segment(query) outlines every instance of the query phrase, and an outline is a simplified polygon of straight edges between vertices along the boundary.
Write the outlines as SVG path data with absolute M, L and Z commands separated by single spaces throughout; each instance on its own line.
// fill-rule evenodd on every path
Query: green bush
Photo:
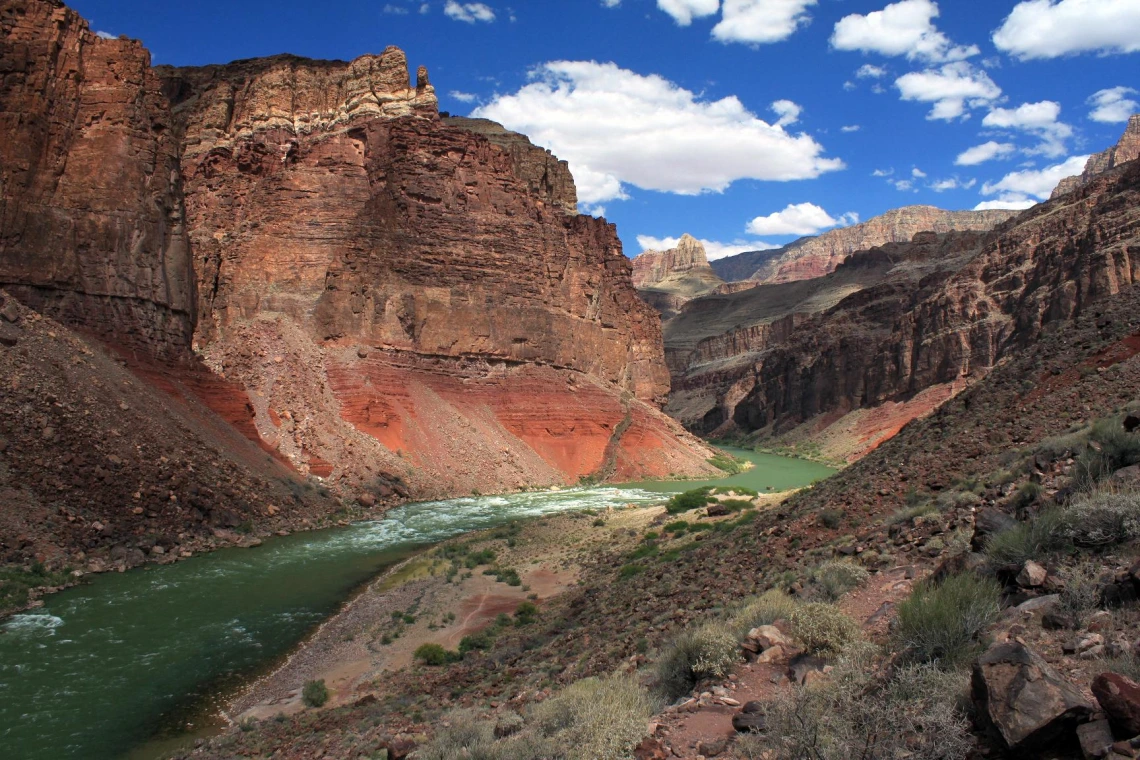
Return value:
M 1037 502 L 1044 492 L 1043 486 L 1039 483 L 1032 481 L 1026 481 L 1019 486 L 1010 501 L 1010 506 L 1015 510 L 1021 510 Z
M 314 708 L 318 708 L 324 705 L 328 701 L 329 693 L 325 682 L 322 678 L 321 680 L 310 680 L 305 683 L 302 690 L 302 699 L 305 705 Z
M 739 659 L 739 638 L 731 625 L 720 622 L 712 622 L 693 630 L 685 631 L 676 637 L 657 663 L 656 672 L 656 684 L 666 698 L 672 701 L 692 690 L 697 683 L 706 678 L 724 678 Z
M 674 533 L 681 534 L 689 527 L 689 523 L 684 520 L 677 520 L 665 524 L 663 527 L 663 531 L 667 533 Z
M 782 619 L 786 620 L 790 618 L 792 611 L 797 607 L 797 602 L 780 589 L 772 589 L 746 603 L 733 617 L 733 623 L 739 638 L 743 638 L 751 629 L 764 625 L 770 625 L 776 621 Z
M 938 508 L 934 502 L 923 502 L 914 506 L 904 508 L 895 512 L 891 517 L 889 521 L 890 524 L 897 524 L 914 520 L 915 518 L 938 513 Z
M 525 601 L 519 604 L 515 612 L 515 625 L 520 626 L 528 625 L 537 621 L 538 617 L 538 607 L 533 602 Z
M 831 561 L 821 565 L 812 572 L 811 579 L 826 600 L 835 601 L 849 591 L 859 586 L 870 577 L 868 571 L 858 565 L 843 561 Z
M 1090 493 L 1079 496 L 1070 503 L 1065 512 L 1065 534 L 1077 546 L 1092 548 L 1106 547 L 1140 539 L 1140 493 L 1132 490 L 1121 490 L 1101 489 Z
M 1072 617 L 1078 628 L 1083 627 L 1089 615 L 1100 607 L 1101 595 L 1100 572 L 1102 565 L 1096 561 L 1082 563 L 1062 569 L 1059 575 L 1064 584 L 1059 594 L 1058 611 Z
M 644 572 L 644 567 L 638 564 L 626 564 L 621 567 L 618 575 L 619 579 L 628 579 Z
M 441 666 L 457 659 L 453 653 L 449 652 L 440 645 L 435 643 L 423 643 L 413 653 L 414 658 L 426 665 L 431 666 Z
M 493 643 L 493 637 L 485 630 L 480 632 L 467 635 L 462 638 L 459 644 L 458 650 L 460 655 L 464 655 L 472 651 L 480 651 L 489 649 Z
M 705 487 L 676 494 L 671 497 L 666 505 L 666 511 L 670 514 L 678 514 L 705 506 L 715 500 L 710 495 L 711 487 Z
M 965 662 L 976 650 L 978 636 L 995 621 L 1000 611 L 1000 587 L 994 580 L 969 573 L 947 577 L 939 584 L 921 583 L 916 586 L 908 598 L 898 605 L 895 635 L 899 645 L 911 660 L 919 662 L 934 662 L 952 666 Z
M 822 654 L 838 654 L 859 637 L 859 626 L 832 604 L 815 602 L 797 605 L 790 613 L 788 620 L 795 635 L 804 645 L 808 652 Z
M 899 667 L 888 680 L 876 680 L 872 671 L 873 650 L 866 645 L 856 645 L 839 659 L 830 678 L 787 690 L 766 705 L 767 732 L 742 738 L 737 755 L 752 760 L 878 760 L 949 760 L 966 757 L 972 745 L 970 727 L 962 708 L 967 685 L 964 673 L 948 673 L 928 665 Z
M 1067 521 L 1061 509 L 1050 508 L 1043 511 L 1030 521 L 1024 522 L 990 537 L 984 551 L 992 560 L 1003 563 L 1021 564 L 1028 560 L 1036 560 L 1069 547 L 1069 540 L 1066 535 Z
M 725 452 L 721 452 L 708 459 L 708 463 L 721 470 L 728 475 L 735 475 L 744 471 L 746 462 Z
M 838 509 L 824 509 L 819 514 L 820 523 L 829 529 L 833 530 L 839 527 L 845 512 Z
M 1079 487 L 1089 487 L 1121 468 L 1134 464 L 1140 463 L 1140 435 L 1125 431 L 1119 416 L 1095 421 L 1089 433 L 1089 444 L 1077 459 L 1074 475 L 1074 482 Z

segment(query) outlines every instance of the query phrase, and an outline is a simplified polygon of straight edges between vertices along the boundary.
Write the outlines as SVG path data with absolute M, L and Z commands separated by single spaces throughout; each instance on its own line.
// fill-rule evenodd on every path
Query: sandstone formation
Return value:
M 349 62 L 309 60 L 287 55 L 195 68 L 150 67 L 148 55 L 136 41 L 100 39 L 77 15 L 54 0 L 4 0 L 1 10 L 3 88 L 0 92 L 0 286 L 41 311 L 126 351 L 140 375 L 165 388 L 173 376 L 201 372 L 218 378 L 189 388 L 225 418 L 238 409 L 243 431 L 303 473 L 320 476 L 344 494 L 395 498 L 395 482 L 424 497 L 577 481 L 581 477 L 634 477 L 708 473 L 709 450 L 657 410 L 669 388 L 657 315 L 637 297 L 613 224 L 575 213 L 575 191 L 565 163 L 487 121 L 441 122 L 426 69 L 411 79 L 405 56 L 396 47 Z
M 1123 134 L 1117 144 L 1102 152 L 1090 156 L 1081 175 L 1062 179 L 1054 190 L 1051 197 L 1057 197 L 1087 184 L 1091 179 L 1120 165 L 1140 157 L 1140 114 L 1135 114 L 1130 117 Z
M 716 291 L 724 283 L 712 270 L 702 243 L 686 233 L 681 238 L 675 248 L 663 251 L 644 251 L 633 259 L 633 283 L 641 297 L 658 311 L 665 320 L 669 319 L 689 300 Z
M 146 50 L 135 40 L 98 38 L 77 14 L 60 3 L 41 0 L 3 0 L 0 9 L 0 286 L 45 314 L 85 328 L 108 341 L 170 360 L 186 356 L 195 315 L 195 287 L 180 185 L 178 141 L 169 109 Z
M 1014 211 L 995 210 L 985 211 L 947 211 L 930 206 L 915 205 L 894 209 L 861 223 L 829 231 L 815 237 L 802 238 L 780 249 L 747 253 L 713 262 L 713 269 L 725 280 L 747 279 L 761 283 L 789 282 L 821 276 L 834 270 L 849 254 L 894 242 L 908 242 L 919 232 L 941 232 L 976 230 L 987 231 L 1015 215 Z M 749 272 L 740 271 L 742 263 Z

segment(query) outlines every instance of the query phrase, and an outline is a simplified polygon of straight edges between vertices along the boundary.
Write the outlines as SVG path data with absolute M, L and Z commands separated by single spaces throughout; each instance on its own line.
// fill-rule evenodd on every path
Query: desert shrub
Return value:
M 676 494 L 670 498 L 666 505 L 666 511 L 670 514 L 677 514 L 702 507 L 714 500 L 709 494 L 711 488 L 705 487 Z
M 515 625 L 521 626 L 528 625 L 535 622 L 538 618 L 538 607 L 532 601 L 524 601 L 519 604 L 515 612 Z
M 1078 627 L 1082 627 L 1090 614 L 1098 609 L 1101 596 L 1099 577 L 1099 564 L 1090 562 L 1064 568 L 1058 573 L 1064 585 L 1059 594 L 1058 611 L 1073 618 Z
M 819 514 L 819 522 L 829 529 L 834 529 L 838 528 L 844 515 L 844 511 L 837 509 L 824 509 Z
M 1131 680 L 1140 682 L 1140 657 L 1131 651 L 1128 651 L 1117 657 L 1103 659 L 1100 663 L 1100 669 L 1104 672 L 1111 672 L 1119 674 L 1131 679 Z
M 461 656 L 473 651 L 481 651 L 489 649 L 493 643 L 493 636 L 485 630 L 480 632 L 467 635 L 462 638 L 459 644 L 458 650 Z
M 706 678 L 724 678 L 738 659 L 739 638 L 732 626 L 721 622 L 713 622 L 683 633 L 676 637 L 657 663 L 656 680 L 659 690 L 670 700 L 674 700 L 692 690 L 697 683 Z
M 621 567 L 618 574 L 619 579 L 627 579 L 640 574 L 645 571 L 643 566 L 635 563 L 629 563 L 631 564 L 626 564 Z
M 1032 481 L 1026 481 L 1019 486 L 1010 501 L 1010 504 L 1014 510 L 1021 510 L 1037 502 L 1040 497 L 1044 492 L 1043 486 L 1039 483 Z
M 811 572 L 811 580 L 823 597 L 830 601 L 835 601 L 849 591 L 859 586 L 870 577 L 868 571 L 861 567 L 850 562 L 838 561 L 830 561 L 821 565 Z
M 767 717 L 768 730 L 765 737 L 753 736 L 739 747 L 740 756 L 749 759 L 764 757 L 774 760 L 893 760 L 904 757 L 913 760 L 950 760 L 965 757 L 970 747 L 969 725 L 960 708 L 967 683 L 962 673 L 948 673 L 928 665 L 915 665 L 899 668 L 889 680 L 878 681 L 869 673 L 867 647 L 859 644 L 838 661 L 830 678 L 787 691 L 768 704 Z
M 1069 543 L 1066 534 L 1066 519 L 1061 509 L 1049 508 L 1041 512 L 1033 519 L 991 536 L 986 544 L 985 552 L 993 561 L 1020 564 L 1032 559 L 1039 559 L 1065 548 Z
M 302 699 L 305 705 L 315 708 L 321 707 L 328 701 L 329 693 L 325 682 L 322 678 L 321 680 L 310 680 L 305 683 L 302 690 Z
M 413 652 L 413 657 L 426 665 L 433 666 L 441 666 L 460 659 L 460 655 L 454 652 L 444 649 L 441 645 L 433 643 L 423 643 Z
M 849 644 L 859 637 L 859 626 L 850 618 L 833 605 L 825 603 L 814 602 L 797 605 L 792 611 L 788 619 L 793 632 L 809 652 L 821 654 L 839 654 Z
M 725 452 L 721 452 L 707 460 L 709 464 L 721 470 L 729 475 L 737 475 L 745 469 L 745 460 L 740 459 Z
M 946 577 L 940 584 L 921 583 L 916 586 L 908 598 L 898 605 L 896 634 L 897 642 L 911 660 L 923 663 L 935 662 L 947 665 L 955 665 L 963 662 L 976 651 L 978 635 L 996 619 L 1000 610 L 1000 587 L 994 580 L 969 573 Z
M 416 755 L 419 760 L 450 760 L 461 757 L 477 760 L 492 760 L 498 756 L 495 750 L 494 723 L 481 719 L 472 711 L 461 710 L 450 713 L 447 717 L 447 725 L 440 729 L 432 740 L 418 749 Z
M 1140 462 L 1140 435 L 1125 431 L 1119 417 L 1096 420 L 1089 433 L 1089 444 L 1077 459 L 1074 474 L 1074 483 L 1079 487 L 1089 487 L 1118 469 Z
M 600 760 L 618 760 L 631 756 L 633 747 L 645 736 L 647 721 L 659 706 L 634 677 L 617 674 L 602 678 L 590 678 L 575 682 L 556 696 L 534 706 L 527 719 L 536 736 L 550 740 L 555 752 L 547 757 L 558 758 L 596 758 Z M 518 755 L 503 755 L 504 760 Z
M 741 511 L 752 507 L 751 501 L 743 499 L 729 498 L 720 501 L 720 504 L 731 512 Z
M 914 506 L 906 507 L 895 512 L 889 520 L 890 524 L 897 524 L 914 520 L 915 518 L 938 513 L 938 508 L 934 502 L 923 502 Z
M 689 527 L 689 523 L 684 520 L 676 520 L 665 524 L 663 527 L 663 531 L 667 533 L 682 533 Z
M 1076 497 L 1066 509 L 1065 534 L 1078 546 L 1092 548 L 1115 545 L 1140 538 L 1140 493 L 1130 490 L 1119 491 L 1107 489 L 1103 489 Z
M 941 512 L 973 506 L 981 501 L 980 496 L 972 490 L 950 490 L 938 494 L 934 501 L 934 506 Z
M 797 605 L 796 601 L 780 589 L 772 589 L 745 604 L 733 617 L 734 627 L 738 633 L 738 638 L 742 638 L 751 629 L 764 625 L 769 625 L 780 619 L 788 619 Z

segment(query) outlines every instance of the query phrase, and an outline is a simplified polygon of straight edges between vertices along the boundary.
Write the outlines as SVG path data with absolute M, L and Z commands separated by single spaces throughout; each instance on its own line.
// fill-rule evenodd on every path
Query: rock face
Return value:
M 645 251 L 633 259 L 633 282 L 642 298 L 656 309 L 666 321 L 674 316 L 684 304 L 696 297 L 717 291 L 724 283 L 714 272 L 708 262 L 706 252 L 702 243 L 686 233 L 682 237 L 675 248 L 664 251 Z
M 450 116 L 441 119 L 445 125 L 455 127 L 481 135 L 496 145 L 508 151 L 512 158 L 512 171 L 525 182 L 533 195 L 569 214 L 577 214 L 577 202 L 576 187 L 567 162 L 559 159 L 547 150 L 534 145 L 523 135 L 507 130 L 502 125 L 487 119 Z
M 168 359 L 186 356 L 195 315 L 195 288 L 180 186 L 178 142 L 168 105 L 146 51 L 137 41 L 98 38 L 74 11 L 48 0 L 6 0 L 0 7 L 0 212 L 0 286 L 47 315 L 94 332 L 107 341 Z
M 152 68 L 138 43 L 97 38 L 73 12 L 50 0 L 11 0 L 3 5 L 2 190 L 0 205 L 0 284 L 45 313 L 135 350 L 149 361 L 190 360 L 192 347 L 226 383 L 198 383 L 204 401 L 222 411 L 250 408 L 245 430 L 305 473 L 320 475 L 349 493 L 379 490 L 398 479 L 424 497 L 575 481 L 582 476 L 645 476 L 708 472 L 708 450 L 657 410 L 669 388 L 657 315 L 637 297 L 613 225 L 575 213 L 574 184 L 563 162 L 489 122 L 442 123 L 426 69 L 411 79 L 404 54 L 395 47 L 348 62 L 313 61 L 285 55 L 198 68 Z
M 1091 689 L 1098 702 L 1108 715 L 1111 722 L 1123 735 L 1131 737 L 1140 734 L 1140 685 L 1125 676 L 1110 672 L 1098 675 L 1092 682 Z
M 1091 179 L 1120 165 L 1140 157 L 1140 114 L 1134 114 L 1129 119 L 1124 133 L 1116 145 L 1102 152 L 1092 155 L 1086 163 L 1083 174 L 1062 179 L 1051 195 L 1054 198 L 1072 191 L 1088 183 Z
M 974 664 L 972 679 L 974 698 L 982 715 L 991 722 L 1011 750 L 1024 751 L 1045 747 L 1050 743 L 1071 737 L 1077 723 L 1087 720 L 1094 709 L 1076 688 L 1069 684 L 1042 658 L 1020 643 L 1012 642 L 994 645 Z
M 756 431 L 778 435 L 810 421 L 821 430 L 860 410 L 869 410 L 859 425 L 870 422 L 892 434 L 916 415 L 926 413 L 990 369 L 1010 351 L 1033 343 L 1048 326 L 1080 314 L 1097 300 L 1132 286 L 1140 267 L 1133 258 L 1140 222 L 1140 165 L 1133 162 L 1096 179 L 1078 191 L 1029 210 L 990 233 L 921 234 L 910 244 L 894 244 L 855 255 L 828 277 L 797 283 L 764 286 L 728 296 L 711 296 L 691 302 L 667 328 L 666 343 L 675 383 L 668 410 L 691 429 L 703 432 Z M 856 427 L 835 432 L 876 444 L 883 436 Z
M 768 284 L 794 281 L 822 276 L 834 270 L 849 254 L 894 242 L 909 242 L 918 232 L 987 231 L 1018 213 L 1011 211 L 948 211 L 929 206 L 915 205 L 892 210 L 864 222 L 824 233 L 816 237 L 802 238 L 779 250 L 747 253 L 713 262 L 713 269 L 725 280 L 747 279 Z M 752 271 L 744 273 L 740 264 Z

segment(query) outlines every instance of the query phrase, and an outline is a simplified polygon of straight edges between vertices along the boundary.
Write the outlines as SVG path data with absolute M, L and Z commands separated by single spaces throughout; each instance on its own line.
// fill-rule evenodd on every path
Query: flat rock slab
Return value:
M 1113 726 L 1123 735 L 1130 737 L 1140 734 L 1140 685 L 1126 677 L 1115 673 L 1102 673 L 1093 680 L 1091 689 L 1101 706 L 1108 715 Z

